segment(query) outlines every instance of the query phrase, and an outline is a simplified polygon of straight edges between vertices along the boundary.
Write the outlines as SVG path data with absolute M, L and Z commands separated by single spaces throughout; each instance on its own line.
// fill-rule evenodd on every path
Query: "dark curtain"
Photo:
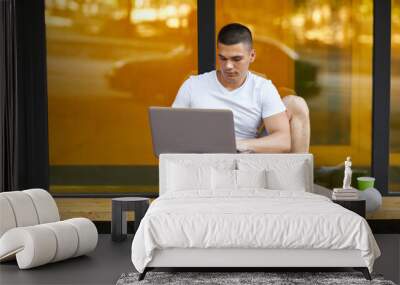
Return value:
M 0 119 L 1 136 L 0 147 L 1 154 L 0 165 L 0 191 L 12 191 L 30 188 L 41 188 L 48 189 L 49 183 L 48 139 L 47 120 L 47 95 L 44 5 L 43 0 L 0 0 L 0 106 L 1 110 Z

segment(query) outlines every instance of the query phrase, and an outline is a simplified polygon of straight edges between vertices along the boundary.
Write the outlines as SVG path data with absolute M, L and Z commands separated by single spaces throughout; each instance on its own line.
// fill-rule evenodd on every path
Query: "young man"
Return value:
M 293 152 L 308 152 L 308 145 L 306 151 L 295 150 L 292 144 L 289 120 L 292 118 L 292 112 L 286 112 L 286 108 L 272 82 L 249 71 L 249 66 L 255 59 L 256 53 L 253 47 L 251 31 L 246 27 L 236 22 L 223 27 L 218 34 L 217 55 L 219 69 L 214 71 L 191 77 L 185 81 L 179 90 L 172 107 L 223 109 L 230 109 L 234 116 L 235 134 L 237 142 L 237 149 L 242 152 L 270 153 Z M 263 122 L 268 135 L 263 137 L 258 137 L 258 129 Z M 291 98 L 288 105 L 297 107 L 298 103 Z

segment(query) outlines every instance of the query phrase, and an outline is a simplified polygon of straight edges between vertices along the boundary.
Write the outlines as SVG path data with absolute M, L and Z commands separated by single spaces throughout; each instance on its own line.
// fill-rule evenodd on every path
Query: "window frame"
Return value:
M 390 149 L 389 145 L 390 125 L 390 91 L 391 71 L 390 67 L 391 59 L 391 0 L 373 0 L 373 57 L 372 86 L 372 131 L 371 172 L 376 179 L 376 188 L 385 196 L 400 196 L 400 193 L 391 192 L 388 188 L 389 176 L 389 165 Z M 197 0 L 197 4 L 198 54 L 198 74 L 215 69 L 215 44 L 216 34 L 215 30 L 216 16 L 215 10 L 216 6 L 215 0 Z M 38 48 L 46 50 L 36 38 L 40 38 L 45 37 L 45 25 L 43 25 L 43 30 L 38 32 L 36 36 L 18 38 L 18 45 L 27 48 Z M 31 18 L 37 21 L 44 20 L 45 10 L 44 0 L 41 0 L 39 14 Z M 46 83 L 47 76 L 46 59 L 44 57 L 38 70 Z M 67 196 L 82 197 L 88 197 L 86 193 L 78 194 L 65 195 Z M 40 151 L 44 152 L 48 150 L 48 144 L 42 144 Z M 92 197 L 99 197 L 103 194 L 93 193 Z M 44 168 L 43 171 L 45 175 L 49 174 L 47 169 Z M 47 121 L 43 119 L 43 124 L 47 126 Z M 149 193 L 150 197 L 154 197 L 154 193 Z M 47 104 L 43 107 L 47 108 Z M 64 196 L 60 194 L 56 196 Z
M 390 127 L 390 99 L 391 77 L 391 21 L 392 17 L 391 12 L 391 0 L 374 0 L 373 5 L 373 70 L 372 119 L 372 134 L 371 173 L 376 178 L 375 187 L 385 196 L 400 196 L 400 193 L 391 192 L 388 188 L 389 176 L 389 167 L 390 147 L 389 143 Z

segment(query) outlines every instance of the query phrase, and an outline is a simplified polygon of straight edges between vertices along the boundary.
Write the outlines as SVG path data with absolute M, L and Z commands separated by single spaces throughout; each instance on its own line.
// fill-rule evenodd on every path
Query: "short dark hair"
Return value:
M 249 47 L 252 47 L 252 41 L 253 43 L 251 31 L 245 26 L 241 24 L 237 23 L 230 23 L 221 28 L 221 29 L 218 34 L 218 43 L 221 43 L 225 45 L 231 45 L 241 43 L 245 43 L 249 45 Z

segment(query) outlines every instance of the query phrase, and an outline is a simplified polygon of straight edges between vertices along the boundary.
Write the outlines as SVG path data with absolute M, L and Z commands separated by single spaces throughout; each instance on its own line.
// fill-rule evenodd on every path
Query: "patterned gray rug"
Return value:
M 373 281 L 366 280 L 361 273 L 357 272 L 148 272 L 144 280 L 138 282 L 138 273 L 132 273 L 122 274 L 115 285 L 134 285 L 138 284 L 142 285 L 151 284 L 164 285 L 162 284 L 181 285 L 192 284 L 235 285 L 257 284 L 278 285 L 317 284 L 332 285 L 359 284 L 396 285 L 392 281 L 384 280 L 382 276 L 376 275 L 372 275 Z

